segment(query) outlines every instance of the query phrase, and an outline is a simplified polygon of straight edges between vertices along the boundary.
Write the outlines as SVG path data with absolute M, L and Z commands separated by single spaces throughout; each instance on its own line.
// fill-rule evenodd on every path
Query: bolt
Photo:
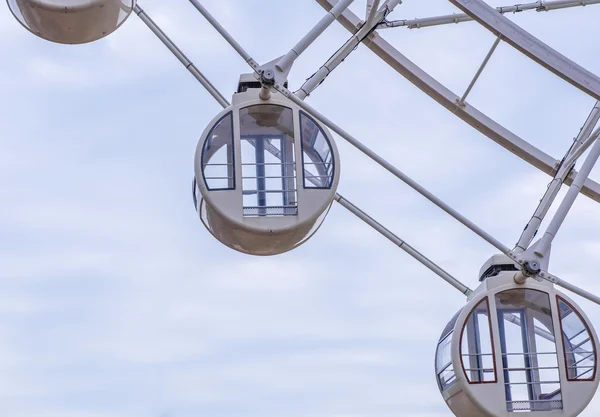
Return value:
M 261 80 L 263 84 L 269 86 L 273 86 L 275 83 L 275 74 L 273 70 L 265 70 L 261 75 Z
M 536 260 L 529 260 L 531 261 L 526 261 L 523 265 L 523 270 L 522 272 L 527 276 L 533 277 L 539 274 L 541 270 L 540 263 Z

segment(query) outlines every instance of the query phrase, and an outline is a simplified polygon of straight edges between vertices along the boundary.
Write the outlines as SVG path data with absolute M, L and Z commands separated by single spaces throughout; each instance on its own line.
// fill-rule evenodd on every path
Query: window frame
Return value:
M 201 160 L 200 162 L 204 184 L 208 191 L 231 191 L 236 189 L 235 146 L 234 117 L 233 110 L 231 110 L 218 119 L 212 126 L 205 138 L 202 148 Z M 224 188 L 212 188 L 208 185 L 205 170 L 206 166 L 205 165 L 206 146 L 212 133 L 219 124 L 230 115 L 231 146 L 232 185 L 233 186 Z
M 498 382 L 498 374 L 497 370 L 495 346 L 494 332 L 492 326 L 489 298 L 488 295 L 475 305 L 467 315 L 461 329 L 459 344 L 459 355 L 462 371 L 468 384 L 472 385 L 487 384 L 494 384 Z M 486 381 L 472 382 L 467 375 L 464 364 L 463 357 L 462 341 L 464 332 L 467 326 L 467 320 L 470 318 L 477 308 L 485 300 L 488 314 L 488 321 L 493 364 L 494 377 L 494 381 Z
M 556 294 L 556 302 L 561 335 L 560 336 L 563 349 L 563 355 L 565 367 L 565 374 L 568 382 L 590 382 L 595 381 L 598 367 L 598 359 L 597 354 L 598 354 L 596 342 L 594 336 L 588 323 L 574 306 L 564 298 Z M 588 333 L 592 345 L 594 356 L 594 370 L 591 378 L 581 379 L 569 377 L 569 373 L 567 366 L 566 348 L 564 338 L 564 331 L 562 321 L 560 305 L 561 301 L 567 305 L 571 310 L 578 317 Z
M 436 350 L 436 367 L 435 365 L 436 373 L 436 377 L 440 391 L 443 393 L 457 382 L 458 378 L 455 371 L 452 358 L 452 354 L 453 330 L 450 330 L 445 336 L 441 338 L 437 345 Z M 440 347 L 446 340 L 450 340 L 448 345 L 449 351 L 450 361 L 438 369 L 437 363 L 439 358 Z M 447 381 L 442 382 L 441 375 L 448 370 L 450 369 L 452 376 Z
M 303 110 L 299 110 L 299 120 L 300 142 L 302 163 L 303 189 L 308 190 L 328 190 L 332 188 L 335 176 L 337 163 L 336 161 L 334 149 L 325 130 L 321 126 L 319 122 Z M 316 125 L 316 126 L 322 134 L 326 141 L 331 153 L 331 164 L 332 168 L 331 175 L 327 177 L 330 178 L 329 185 L 325 187 L 307 186 L 307 180 L 305 174 L 305 168 L 304 145 L 302 125 L 302 118 L 305 117 Z
M 251 138 L 254 138 L 263 140 L 267 138 L 280 140 L 282 153 L 286 135 L 291 138 L 291 153 L 293 161 L 288 163 L 279 158 L 279 163 L 281 167 L 281 179 L 285 178 L 284 172 L 285 170 L 284 165 L 288 164 L 292 166 L 293 174 L 294 190 L 285 190 L 283 186 L 281 190 L 271 190 L 257 191 L 257 193 L 262 192 L 267 193 L 281 194 L 283 200 L 286 193 L 293 193 L 295 198 L 295 205 L 283 205 L 247 206 L 242 203 L 242 210 L 243 216 L 248 218 L 261 217 L 289 217 L 298 215 L 298 175 L 297 171 L 298 163 L 296 157 L 297 146 L 296 127 L 297 122 L 294 108 L 278 103 L 260 103 L 250 104 L 237 108 L 238 125 L 239 127 L 238 135 L 240 146 L 240 157 L 241 187 L 242 197 L 245 190 L 244 180 L 249 178 L 244 176 L 244 166 L 246 166 L 242 149 L 243 141 L 251 142 Z M 246 110 L 248 116 L 251 112 L 248 110 L 255 107 L 276 107 L 289 112 L 291 117 L 291 134 L 286 134 L 282 131 L 278 134 L 271 133 L 256 135 L 245 134 L 242 122 L 243 117 L 242 113 Z M 270 214 L 265 212 L 257 214 L 246 214 L 246 209 L 255 209 L 259 210 L 280 209 L 284 210 L 282 214 Z M 253 165 L 256 166 L 259 164 L 255 161 Z M 264 152 L 268 152 L 265 148 Z

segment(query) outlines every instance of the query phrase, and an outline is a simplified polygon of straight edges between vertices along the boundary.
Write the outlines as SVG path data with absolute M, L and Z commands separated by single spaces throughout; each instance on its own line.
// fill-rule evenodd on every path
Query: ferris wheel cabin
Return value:
M 243 75 L 231 106 L 215 117 L 204 132 L 197 147 L 195 159 L 195 182 L 201 197 L 197 205 L 203 224 L 219 241 L 236 250 L 253 255 L 273 255 L 288 251 L 300 245 L 314 234 L 324 219 L 333 201 L 339 180 L 339 155 L 332 137 L 325 127 L 281 94 L 273 92 L 268 100 L 260 98 L 261 85 L 253 76 Z
M 67 44 L 82 44 L 100 39 L 115 31 L 126 19 L 131 13 L 135 5 L 135 0 L 7 0 L 10 10 L 19 22 L 27 29 L 39 37 L 53 42 Z
M 544 417 L 574 417 L 581 413 L 594 396 L 599 381 L 597 348 L 598 338 L 589 320 L 571 299 L 555 289 L 552 284 L 528 279 L 525 284 L 515 284 L 514 277 L 517 269 L 506 257 L 495 256 L 496 260 L 505 258 L 504 262 L 497 262 L 482 269 L 482 284 L 471 296 L 466 306 L 456 314 L 443 331 L 437 348 L 435 365 L 438 384 L 446 403 L 457 417 L 507 417 L 518 413 Z

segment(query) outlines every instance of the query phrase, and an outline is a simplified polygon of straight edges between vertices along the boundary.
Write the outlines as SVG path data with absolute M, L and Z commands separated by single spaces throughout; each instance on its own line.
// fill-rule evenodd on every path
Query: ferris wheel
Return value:
M 222 93 L 134 0 L 7 0 L 14 17 L 33 34 L 50 41 L 67 44 L 89 43 L 109 35 L 135 15 L 148 27 L 223 108 L 204 129 L 195 152 L 192 197 L 201 222 L 215 239 L 234 250 L 251 255 L 272 256 L 293 250 L 317 234 L 333 204 L 338 203 L 468 298 L 466 303 L 443 329 L 436 351 L 434 378 L 448 407 L 457 417 L 499 417 L 524 412 L 543 417 L 558 416 L 573 417 L 582 413 L 595 395 L 600 380 L 597 335 L 591 321 L 568 293 L 572 293 L 600 305 L 600 297 L 549 271 L 552 243 L 580 193 L 600 203 L 600 185 L 589 177 L 600 155 L 600 78 L 557 51 L 512 21 L 509 14 L 557 11 L 598 4 L 600 0 L 556 0 L 495 7 L 482 0 L 450 0 L 461 12 L 415 19 L 396 19 L 402 0 L 367 0 L 363 17 L 350 10 L 353 0 L 317 0 L 325 14 L 285 55 L 274 51 L 271 62 L 257 62 L 199 0 L 188 0 L 248 65 L 248 72 L 240 75 L 231 100 Z M 540 190 L 541 200 L 512 249 L 435 195 L 315 107 L 307 99 L 361 44 L 399 74 L 459 119 L 552 179 L 546 190 Z M 480 269 L 478 286 L 474 291 L 339 193 L 338 185 L 343 183 L 342 161 L 335 140 L 339 138 L 350 144 L 492 246 L 495 252 Z M 503 43 L 596 101 L 572 143 L 565 142 L 564 156 L 557 158 L 548 155 L 469 103 L 470 95 L 499 47 Z M 415 64 L 384 38 L 391 28 L 421 29 L 471 21 L 484 27 L 496 38 L 465 89 L 457 94 Z M 349 33 L 349 39 L 302 85 L 289 85 L 288 77 L 297 59 L 337 20 Z M 569 187 L 543 232 L 539 230 L 564 184 Z

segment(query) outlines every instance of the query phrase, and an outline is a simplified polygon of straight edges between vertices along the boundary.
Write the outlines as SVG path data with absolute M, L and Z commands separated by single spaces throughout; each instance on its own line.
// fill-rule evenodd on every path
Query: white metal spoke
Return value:
M 583 141 L 577 147 L 569 156 L 565 162 L 567 164 L 574 164 L 581 155 L 595 142 L 600 135 L 600 128 L 598 128 L 590 135 Z M 600 113 L 600 106 L 600 101 L 597 105 Z M 599 119 L 600 115 L 599 113 Z
M 548 227 L 544 235 L 540 240 L 539 245 L 535 250 L 536 255 L 543 257 L 546 256 L 549 251 L 551 244 L 574 203 L 579 193 L 584 182 L 588 177 L 592 169 L 600 156 L 600 141 L 596 141 L 593 146 L 590 152 L 563 200 L 558 208 L 556 213 Z
M 465 295 L 470 295 L 473 291 L 430 260 L 390 231 L 343 197 L 338 193 L 335 198 L 338 203 L 354 214 L 377 231 L 395 244 L 401 249 L 410 255 L 422 264 L 435 273 L 451 285 Z
M 505 254 L 510 254 L 510 249 L 495 238 L 444 202 L 376 153 L 363 144 L 336 124 L 313 108 L 279 84 L 275 84 L 275 88 L 285 96 L 290 98 L 295 103 L 308 113 L 317 119 L 362 152 L 430 201 L 457 220 L 472 231 Z
M 520 253 L 527 249 L 531 243 L 549 209 L 557 196 L 559 191 L 567 176 L 573 169 L 578 158 L 595 139 L 598 135 L 598 131 L 590 133 L 600 119 L 600 102 L 596 102 L 595 105 L 575 140 L 572 147 L 563 160 L 554 178 L 548 187 L 544 195 L 532 217 L 526 226 L 514 250 L 516 253 Z
M 305 36 L 285 55 L 277 62 L 276 67 L 281 71 L 286 71 L 290 69 L 293 63 L 310 45 L 313 42 L 334 22 L 345 9 L 349 7 L 354 0 L 340 0 L 317 24 L 309 33 Z
M 386 2 L 382 8 L 375 13 L 375 8 L 371 9 L 372 14 L 367 21 L 358 23 L 356 27 L 360 27 L 354 34 L 325 64 L 320 67 L 318 71 L 309 78 L 300 88 L 295 94 L 303 100 L 314 91 L 336 67 L 348 57 L 363 40 L 376 28 L 377 24 L 385 18 L 402 0 L 391 0 Z
M 188 70 L 219 103 L 221 106 L 225 107 L 229 106 L 229 102 L 196 67 L 187 57 L 155 23 L 144 11 L 137 3 L 134 8 L 134 12 L 177 58 Z
M 415 29 L 450 24 L 455 24 L 474 20 L 472 17 L 464 13 L 412 19 L 404 19 L 381 23 L 379 28 L 384 28 L 405 27 L 411 29 Z M 519 4 L 512 6 L 505 6 L 497 7 L 496 9 L 500 14 L 512 13 L 516 13 L 533 10 L 538 12 L 556 10 L 581 6 L 585 6 L 600 3 L 600 0 L 556 0 L 552 1 L 540 1 L 523 4 Z
M 257 70 L 259 66 L 254 60 L 241 46 L 206 9 L 198 0 L 189 0 L 190 2 L 219 33 L 238 53 L 251 67 Z
M 538 277 L 559 286 L 568 290 L 588 300 L 600 305 L 600 297 L 597 296 L 575 285 L 565 281 L 556 276 L 544 271 L 539 273 Z
M 367 7 L 365 19 L 365 25 L 370 26 L 373 22 L 375 18 L 376 14 L 376 13 L 379 7 L 380 0 L 368 0 L 367 3 Z

